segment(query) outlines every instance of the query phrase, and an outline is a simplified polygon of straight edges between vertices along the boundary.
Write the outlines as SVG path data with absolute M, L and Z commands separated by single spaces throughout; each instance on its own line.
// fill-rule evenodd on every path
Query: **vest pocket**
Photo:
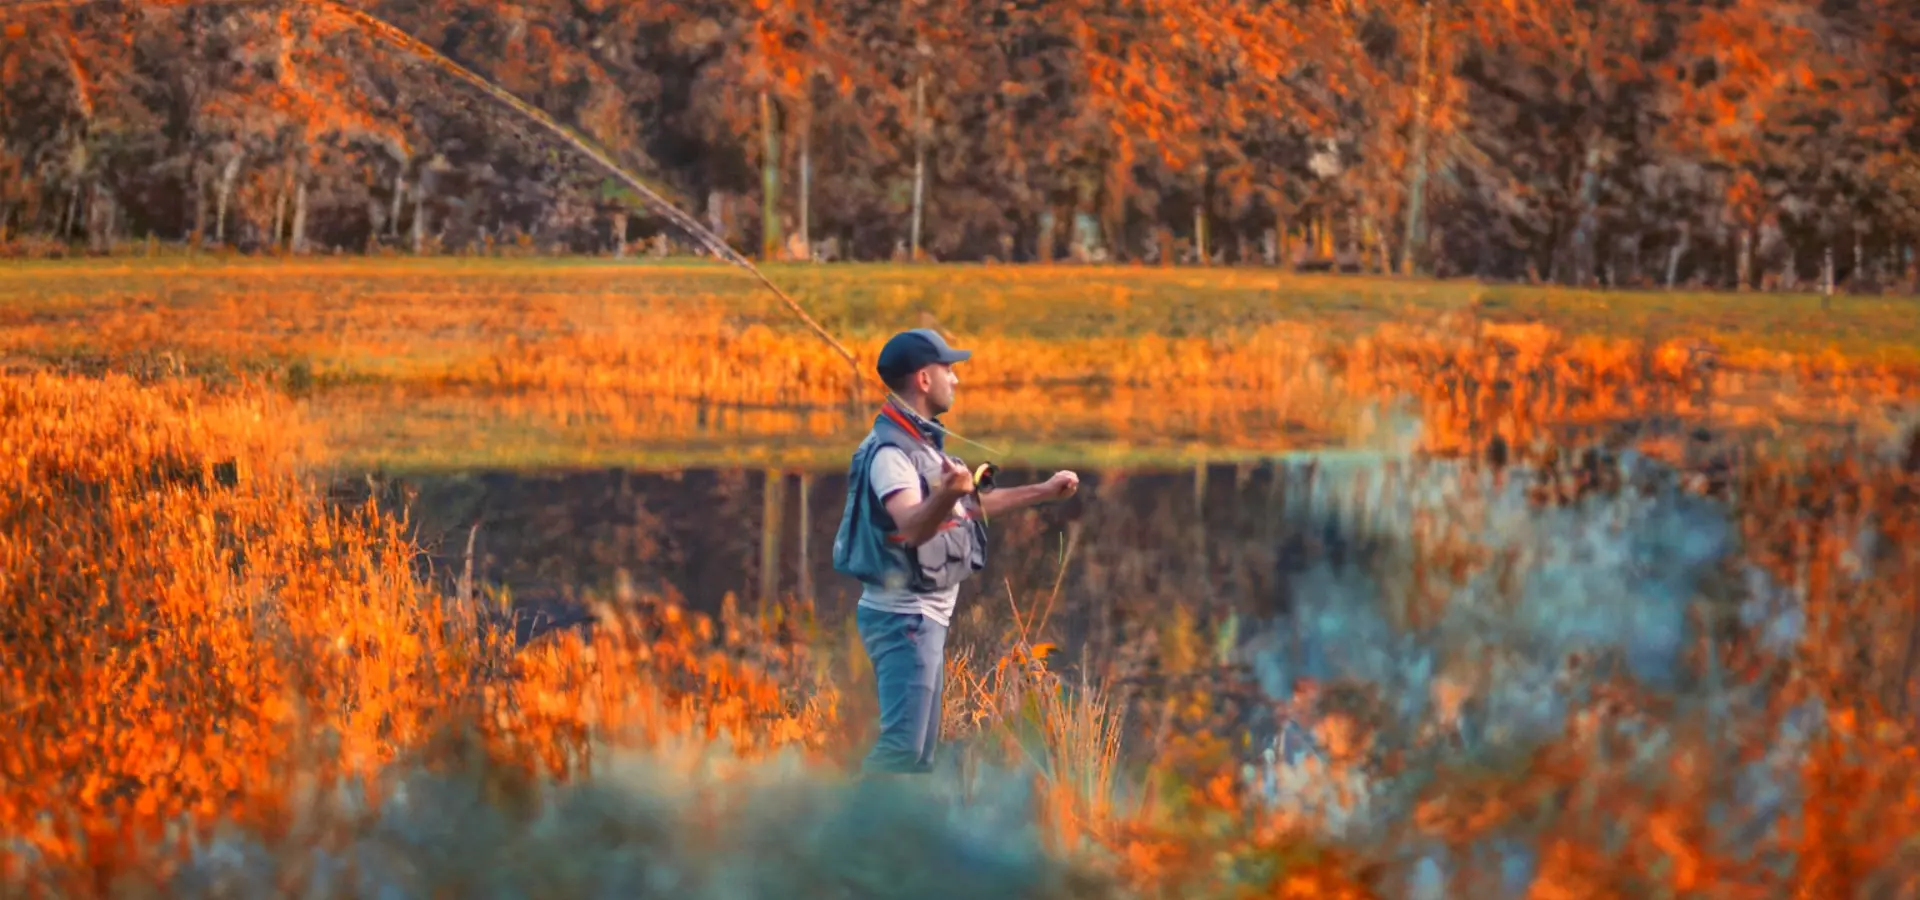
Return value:
M 972 570 L 969 565 L 971 537 L 969 529 L 964 525 L 943 530 L 914 550 L 922 576 L 937 590 L 956 583 Z

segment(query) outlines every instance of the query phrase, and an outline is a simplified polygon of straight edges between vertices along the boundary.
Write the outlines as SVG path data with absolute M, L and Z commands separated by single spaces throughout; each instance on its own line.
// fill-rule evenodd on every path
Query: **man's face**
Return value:
M 943 414 L 952 409 L 955 398 L 955 389 L 960 381 L 951 364 L 935 364 L 925 368 L 919 373 L 920 387 L 925 396 L 930 411 L 936 416 Z

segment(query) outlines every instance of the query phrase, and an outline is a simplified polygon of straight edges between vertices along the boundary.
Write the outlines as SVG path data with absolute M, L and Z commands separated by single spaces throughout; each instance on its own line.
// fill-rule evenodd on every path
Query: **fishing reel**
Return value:
M 986 519 L 983 498 L 985 494 L 990 493 L 995 487 L 995 477 L 1000 468 L 992 462 L 983 462 L 973 471 L 974 490 L 972 496 L 972 502 L 979 509 L 983 523 Z
M 976 494 L 982 494 L 992 491 L 995 486 L 995 478 L 1000 468 L 992 462 L 984 462 L 973 472 L 973 479 Z

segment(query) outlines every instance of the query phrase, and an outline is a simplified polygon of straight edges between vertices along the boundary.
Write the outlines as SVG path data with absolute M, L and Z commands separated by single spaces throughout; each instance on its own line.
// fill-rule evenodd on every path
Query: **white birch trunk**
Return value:
M 217 190 L 215 226 L 215 238 L 217 243 L 224 245 L 226 241 L 226 233 L 225 226 L 232 193 L 244 160 L 244 153 L 235 153 L 228 161 L 223 170 Z
M 393 194 L 389 216 L 389 237 L 397 238 L 400 233 L 400 222 L 403 209 L 403 203 L 407 186 L 404 171 L 395 176 Z
M 423 177 L 414 187 L 415 203 L 412 237 L 413 254 L 420 255 L 424 253 L 427 230 L 427 210 L 426 206 L 427 192 L 425 180 Z
M 308 194 L 306 181 L 303 176 L 296 184 L 290 243 L 292 253 L 299 255 L 304 254 L 308 251 L 307 242 Z
M 925 99 L 925 75 L 916 77 L 915 94 L 915 116 L 914 120 L 915 158 L 909 259 L 916 261 L 920 259 L 925 186 L 925 146 L 926 142 Z
M 799 195 L 798 226 L 800 239 L 806 250 L 808 259 L 812 259 L 812 247 L 810 227 L 810 197 L 811 175 L 810 148 L 810 130 L 811 118 L 809 117 L 803 127 L 799 136 Z

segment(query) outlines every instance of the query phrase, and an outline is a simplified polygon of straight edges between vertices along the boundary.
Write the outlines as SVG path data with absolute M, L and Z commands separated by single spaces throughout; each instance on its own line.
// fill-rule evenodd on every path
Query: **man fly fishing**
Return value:
M 863 773 L 928 773 L 940 738 L 945 642 L 961 582 L 985 566 L 987 546 L 986 520 L 995 515 L 1073 496 L 1079 477 L 1072 471 L 1060 471 L 1041 484 L 995 489 L 989 464 L 981 467 L 980 479 L 944 447 L 949 432 L 938 419 L 953 407 L 958 378 L 953 366 L 970 358 L 970 351 L 954 349 L 935 330 L 917 329 L 896 334 L 884 345 L 875 368 L 890 392 L 869 433 L 852 454 L 847 501 L 834 545 L 833 567 L 865 585 L 856 610 L 857 628 L 874 667 L 880 710 L 880 735 L 861 765 Z

